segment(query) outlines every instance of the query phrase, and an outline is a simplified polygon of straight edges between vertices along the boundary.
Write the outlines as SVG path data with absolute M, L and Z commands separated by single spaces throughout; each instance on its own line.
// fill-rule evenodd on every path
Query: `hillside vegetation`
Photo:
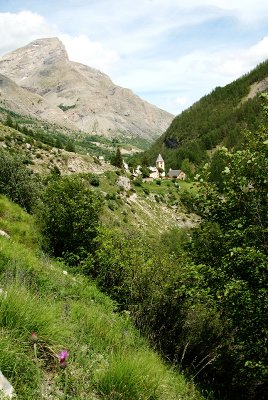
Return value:
M 110 399 L 179 399 L 196 400 L 202 398 L 190 383 L 186 383 L 183 376 L 171 371 L 149 347 L 132 325 L 128 317 L 115 314 L 116 304 L 98 290 L 93 282 L 80 275 L 72 275 L 64 264 L 53 260 L 39 250 L 39 238 L 33 217 L 27 214 L 18 206 L 10 202 L 4 197 L 0 195 L 0 228 L 10 235 L 10 239 L 0 236 L 0 275 L 1 283 L 0 306 L 0 369 L 13 385 L 19 399 Z M 57 355 L 64 350 L 69 351 L 64 369 Z
M 157 154 L 161 153 L 165 160 L 166 166 L 175 169 L 181 167 L 185 159 L 197 166 L 207 160 L 208 151 L 219 145 L 223 145 L 229 148 L 243 146 L 244 139 L 243 132 L 246 129 L 255 131 L 262 118 L 262 102 L 258 94 L 261 91 L 265 91 L 268 86 L 267 78 L 268 74 L 268 61 L 265 61 L 249 73 L 224 87 L 218 87 L 209 94 L 205 96 L 188 109 L 184 111 L 174 119 L 169 127 L 163 135 L 157 140 L 148 153 L 148 157 L 152 160 L 156 158 Z
M 267 218 L 268 134 L 267 126 L 268 106 L 263 106 L 263 124 L 253 131 L 245 131 L 243 149 L 220 147 L 195 177 L 196 183 L 159 180 L 145 184 L 141 178 L 134 180 L 119 168 L 101 174 L 65 172 L 59 168 L 52 168 L 49 173 L 33 173 L 30 164 L 24 162 L 22 149 L 14 138 L 7 144 L 5 134 L 0 156 L 0 193 L 27 210 L 28 214 L 1 197 L 1 227 L 11 238 L 1 237 L 1 261 L 3 289 L 1 293 L 3 346 L 11 351 L 3 352 L 0 368 L 11 379 L 22 398 L 34 398 L 34 394 L 51 390 L 55 398 L 86 398 L 88 392 L 92 398 L 118 400 L 199 398 L 192 386 L 176 388 L 182 379 L 174 371 L 182 371 L 202 388 L 206 397 L 219 400 L 265 400 L 267 396 L 268 367 L 267 348 L 268 325 L 267 268 L 268 264 L 267 245 L 268 222 Z M 22 359 L 27 361 L 35 377 L 27 387 L 30 372 L 23 381 L 18 381 L 26 370 Z M 158 357 L 149 350 L 131 325 L 130 320 L 158 353 Z M 168 372 L 165 366 L 149 361 L 164 358 L 174 370 Z M 106 314 L 99 323 L 102 304 Z M 113 300 L 99 293 L 95 285 Z M 107 310 L 118 312 L 110 318 Z M 132 337 L 139 347 L 132 346 Z M 268 101 L 268 96 L 264 94 L 262 99 Z M 66 361 L 67 349 L 71 354 Z
M 109 139 L 101 136 L 84 134 L 80 132 L 64 129 L 58 125 L 49 123 L 32 117 L 19 114 L 2 107 L 0 107 L 0 115 L 1 131 L 7 135 L 14 136 L 15 132 L 8 129 L 9 127 L 15 130 L 17 135 L 22 138 L 25 143 L 36 144 L 36 146 L 45 150 L 50 150 L 53 148 L 74 152 L 84 155 L 89 155 L 96 158 L 102 155 L 107 161 L 111 158 L 115 152 L 116 148 L 120 147 L 125 154 L 134 154 L 140 152 L 148 147 L 148 142 L 141 138 L 134 138 L 130 139 L 126 138 Z M 3 134 L 0 140 L 4 141 Z M 5 130 L 2 125 L 6 126 Z

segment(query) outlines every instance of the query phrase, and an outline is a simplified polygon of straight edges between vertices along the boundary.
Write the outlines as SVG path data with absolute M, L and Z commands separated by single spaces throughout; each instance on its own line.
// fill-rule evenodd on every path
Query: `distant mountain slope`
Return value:
M 68 123 L 85 132 L 92 134 L 99 134 L 111 137 L 122 135 L 128 137 L 141 137 L 151 142 L 167 129 L 173 118 L 172 115 L 144 101 L 127 89 L 116 86 L 107 75 L 85 65 L 70 61 L 63 45 L 57 38 L 50 38 L 37 40 L 0 58 L 0 72 L 7 76 L 23 88 L 40 96 L 48 102 L 54 109 L 65 112 L 62 116 L 62 125 Z
M 77 129 L 74 123 L 73 123 L 67 118 L 62 110 L 56 107 L 53 107 L 47 100 L 43 98 L 39 95 L 26 90 L 18 85 L 13 81 L 4 75 L 0 74 L 0 107 L 24 115 L 29 115 L 33 117 L 41 119 L 50 121 L 57 124 L 64 126 L 66 128 L 73 130 Z
M 230 147 L 242 145 L 243 139 L 242 131 L 246 129 L 254 130 L 259 124 L 262 118 L 261 101 L 258 95 L 261 91 L 266 91 L 268 87 L 268 61 L 265 61 L 249 73 L 224 87 L 218 87 L 210 94 L 203 97 L 191 107 L 176 117 L 167 130 L 156 142 L 148 152 L 148 157 L 153 160 L 160 152 L 165 160 L 166 166 L 174 168 L 180 167 L 183 160 L 187 159 L 191 162 L 197 165 L 204 161 L 207 156 L 207 150 L 211 150 L 220 144 Z

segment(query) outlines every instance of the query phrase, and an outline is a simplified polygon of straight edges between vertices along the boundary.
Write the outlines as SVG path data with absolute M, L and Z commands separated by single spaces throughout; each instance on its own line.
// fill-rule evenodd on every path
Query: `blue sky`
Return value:
M 174 114 L 178 114 L 194 102 L 217 86 L 223 86 L 252 69 L 259 63 L 268 58 L 268 0 L 189 0 L 106 0 L 0 0 L 0 55 L 27 44 L 37 38 L 57 36 L 63 41 L 71 60 L 81 62 L 108 74 L 116 84 L 129 88 L 144 99 Z

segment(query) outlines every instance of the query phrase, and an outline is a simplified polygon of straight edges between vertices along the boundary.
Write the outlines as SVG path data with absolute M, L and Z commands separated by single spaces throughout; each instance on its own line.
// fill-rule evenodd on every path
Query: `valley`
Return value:
M 1 58 L 0 65 L 0 225 L 0 369 L 12 386 L 18 400 L 55 399 L 130 400 L 265 400 L 267 391 L 267 264 L 267 222 L 268 128 L 267 61 L 225 88 L 217 88 L 174 119 L 172 115 L 144 102 L 127 89 L 116 87 L 109 77 L 89 67 L 69 61 L 66 51 L 58 38 L 38 40 Z M 167 178 L 169 168 L 178 174 Z

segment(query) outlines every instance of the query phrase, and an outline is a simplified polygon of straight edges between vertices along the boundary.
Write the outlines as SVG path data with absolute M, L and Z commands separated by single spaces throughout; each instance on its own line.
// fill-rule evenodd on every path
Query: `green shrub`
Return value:
M 0 149 L 0 194 L 4 194 L 11 200 L 17 203 L 28 211 L 31 211 L 35 202 L 37 198 L 38 192 L 38 182 L 34 175 L 29 171 L 23 163 L 23 159 L 17 156 L 10 155 L 10 154 Z
M 65 150 L 69 152 L 76 152 L 75 145 L 73 141 L 72 140 L 68 140 L 68 141 L 65 146 Z
M 132 354 L 128 357 L 114 356 L 109 367 L 104 373 L 103 372 L 100 376 L 97 388 L 98 392 L 107 400 L 116 400 L 119 398 L 123 400 L 156 400 L 160 398 L 161 394 L 160 390 L 161 384 L 160 376 L 156 373 L 156 362 L 150 363 L 150 354 L 149 353 L 142 355 L 140 354 L 136 355 Z
M 111 157 L 111 164 L 119 168 L 123 168 L 123 159 L 121 153 L 120 148 L 118 147 L 115 154 Z
M 43 195 L 42 200 L 37 210 L 37 215 L 39 223 L 44 239 L 47 243 L 48 249 L 52 250 L 53 254 L 58 257 L 63 257 L 68 261 L 70 265 L 77 265 L 89 252 L 93 250 L 93 240 L 97 234 L 99 223 L 100 225 L 100 214 L 102 202 L 100 196 L 91 190 L 83 179 L 75 176 L 70 177 L 65 176 L 57 178 L 55 181 L 50 181 Z
M 105 198 L 108 200 L 116 200 L 116 193 L 112 192 L 111 193 L 107 193 Z
M 113 211 L 116 209 L 116 206 L 114 202 L 109 200 L 107 204 L 109 209 Z
M 98 176 L 96 175 L 92 175 L 90 178 L 90 183 L 91 185 L 96 187 L 100 185 L 100 181 Z
M 65 111 L 63 112 L 70 110 L 68 109 L 72 109 L 76 107 L 76 106 L 75 104 L 71 105 L 65 105 L 61 103 L 62 104 L 58 105 L 59 108 L 63 111 Z

